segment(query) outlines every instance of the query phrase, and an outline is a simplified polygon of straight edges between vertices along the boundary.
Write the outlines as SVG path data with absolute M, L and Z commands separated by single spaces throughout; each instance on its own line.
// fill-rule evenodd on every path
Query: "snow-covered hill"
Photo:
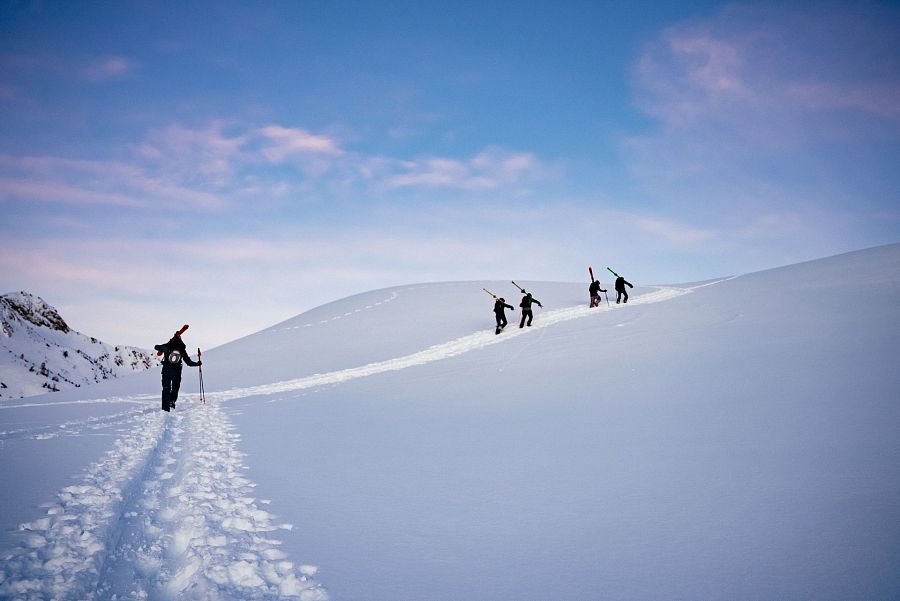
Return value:
M 0 400 L 15 399 L 96 383 L 105 380 L 144 371 L 158 363 L 151 352 L 133 347 L 110 345 L 70 329 L 57 310 L 38 297 L 26 292 L 17 292 L 0 296 Z
M 157 372 L 0 405 L 0 481 L 16 483 L 0 489 L 0 596 L 28 599 L 323 599 L 342 601 L 776 599 L 868 600 L 900 598 L 900 436 L 900 319 L 900 244 L 752 274 L 684 285 L 636 286 L 629 304 L 587 308 L 587 285 L 520 282 L 544 303 L 531 328 L 511 327 L 494 336 L 492 303 L 482 286 L 518 299 L 508 281 L 423 284 L 368 292 L 329 304 L 203 355 L 208 405 L 197 403 L 197 371 L 185 367 L 184 396 L 173 415 L 160 413 Z

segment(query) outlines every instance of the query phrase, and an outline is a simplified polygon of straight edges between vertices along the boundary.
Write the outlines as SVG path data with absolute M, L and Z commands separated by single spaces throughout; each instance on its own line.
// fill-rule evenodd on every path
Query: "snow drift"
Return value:
M 508 282 L 424 284 L 370 292 L 331 303 L 203 355 L 208 405 L 197 405 L 193 371 L 185 371 L 184 397 L 173 416 L 159 413 L 157 373 L 0 405 L 0 476 L 16 485 L 1 491 L 0 594 L 25 598 L 325 598 L 353 600 L 811 599 L 892 599 L 900 595 L 900 437 L 900 372 L 895 368 L 900 344 L 900 244 L 738 277 L 678 286 L 637 286 L 629 304 L 587 308 L 587 284 L 519 282 L 544 303 L 530 327 L 493 334 L 492 302 L 481 286 L 518 299 Z

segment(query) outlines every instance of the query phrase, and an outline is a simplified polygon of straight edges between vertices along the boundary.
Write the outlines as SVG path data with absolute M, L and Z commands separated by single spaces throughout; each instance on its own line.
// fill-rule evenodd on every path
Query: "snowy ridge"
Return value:
M 75 388 L 109 379 L 142 372 L 158 363 L 150 351 L 131 347 L 110 345 L 71 329 L 55 309 L 40 298 L 24 291 L 0 296 L 0 400 L 22 398 L 59 390 Z
M 267 503 L 250 497 L 254 484 L 242 475 L 242 455 L 234 448 L 239 437 L 217 406 L 198 404 L 175 415 L 156 411 L 138 417 L 131 431 L 121 438 L 101 461 L 89 468 L 81 484 L 62 489 L 44 517 L 22 526 L 23 546 L 4 555 L 0 567 L 0 596 L 21 599 L 260 599 L 297 598 L 309 601 L 327 599 L 326 592 L 311 579 L 317 570 L 310 566 L 296 566 L 280 551 L 270 533 L 290 525 L 276 524 L 274 516 L 258 506 Z

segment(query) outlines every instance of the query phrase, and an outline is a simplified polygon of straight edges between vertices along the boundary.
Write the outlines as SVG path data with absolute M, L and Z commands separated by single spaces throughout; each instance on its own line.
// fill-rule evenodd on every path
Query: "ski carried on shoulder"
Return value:
M 184 324 L 180 329 L 176 331 L 173 337 L 182 335 L 189 327 L 189 324 Z M 157 351 L 157 352 L 158 357 L 163 355 L 163 351 Z

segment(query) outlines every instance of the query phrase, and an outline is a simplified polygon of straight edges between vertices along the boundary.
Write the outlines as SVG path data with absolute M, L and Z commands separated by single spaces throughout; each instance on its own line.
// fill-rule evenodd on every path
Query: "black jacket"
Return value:
M 189 356 L 185 345 L 180 336 L 175 336 L 166 343 L 162 345 L 156 345 L 154 349 L 163 353 L 163 366 L 180 370 L 182 366 L 182 361 L 193 368 L 201 364 L 198 362 L 194 362 Z
M 530 293 L 526 293 L 521 302 L 520 307 L 524 310 L 531 310 L 532 303 L 536 304 L 542 307 L 541 301 L 534 299 Z
M 507 304 L 500 299 L 497 299 L 494 306 L 494 310 L 495 314 L 500 315 L 504 313 L 504 309 L 507 308 L 511 310 L 515 310 L 513 306 Z
M 597 296 L 599 292 L 606 292 L 606 290 L 601 288 L 599 281 L 595 280 L 589 287 L 589 291 L 591 296 Z
M 624 278 L 620 276 L 616 279 L 615 284 L 615 290 L 618 292 L 625 292 L 625 285 L 633 289 L 633 285 L 625 280 Z

